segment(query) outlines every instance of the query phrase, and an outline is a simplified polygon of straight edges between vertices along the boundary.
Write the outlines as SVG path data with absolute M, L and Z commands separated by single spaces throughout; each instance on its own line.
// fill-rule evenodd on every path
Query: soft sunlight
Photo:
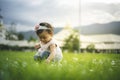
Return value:
M 107 23 L 113 21 L 115 21 L 115 17 L 106 12 L 105 12 L 98 10 L 93 10 L 86 12 L 82 12 L 81 15 L 81 25 L 88 25 L 96 23 Z
M 85 3 L 97 3 L 95 2 L 100 3 L 119 3 L 120 1 L 120 0 L 81 0 L 82 4 Z

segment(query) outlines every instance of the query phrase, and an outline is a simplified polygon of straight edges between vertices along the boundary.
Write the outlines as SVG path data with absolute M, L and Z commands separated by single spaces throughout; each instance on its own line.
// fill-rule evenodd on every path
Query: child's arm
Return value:
M 36 45 L 35 43 L 35 48 L 38 49 L 41 47 L 40 44 L 41 43 L 37 43 Z
M 49 56 L 46 60 L 47 64 L 48 63 L 55 57 L 55 52 L 56 46 L 57 45 L 53 44 L 51 45 L 50 46 L 50 55 Z

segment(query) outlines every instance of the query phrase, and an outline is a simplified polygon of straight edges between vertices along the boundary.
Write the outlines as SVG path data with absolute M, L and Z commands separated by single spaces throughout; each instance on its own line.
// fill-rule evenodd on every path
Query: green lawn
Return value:
M 0 80 L 120 80 L 120 54 L 93 54 L 87 53 L 81 54 L 63 53 L 64 57 L 61 63 L 53 63 L 47 64 L 43 62 L 37 62 L 33 60 L 33 55 L 34 57 L 35 52 L 27 52 L 9 51 L 0 51 Z

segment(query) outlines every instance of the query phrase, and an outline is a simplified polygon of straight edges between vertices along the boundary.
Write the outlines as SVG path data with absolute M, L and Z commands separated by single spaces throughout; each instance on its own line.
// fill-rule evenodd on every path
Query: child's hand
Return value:
M 37 49 L 41 48 L 40 47 L 40 44 L 36 44 L 35 47 Z
M 49 59 L 46 59 L 46 62 L 47 64 L 51 62 L 50 61 Z

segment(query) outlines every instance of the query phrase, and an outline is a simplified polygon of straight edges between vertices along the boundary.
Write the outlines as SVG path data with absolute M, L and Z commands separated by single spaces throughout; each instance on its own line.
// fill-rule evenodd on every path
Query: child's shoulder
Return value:
M 57 43 L 57 40 L 53 38 L 52 38 L 50 42 L 53 43 Z
M 51 40 L 51 44 L 55 44 L 55 45 L 59 46 L 59 42 L 55 39 L 54 38 Z

